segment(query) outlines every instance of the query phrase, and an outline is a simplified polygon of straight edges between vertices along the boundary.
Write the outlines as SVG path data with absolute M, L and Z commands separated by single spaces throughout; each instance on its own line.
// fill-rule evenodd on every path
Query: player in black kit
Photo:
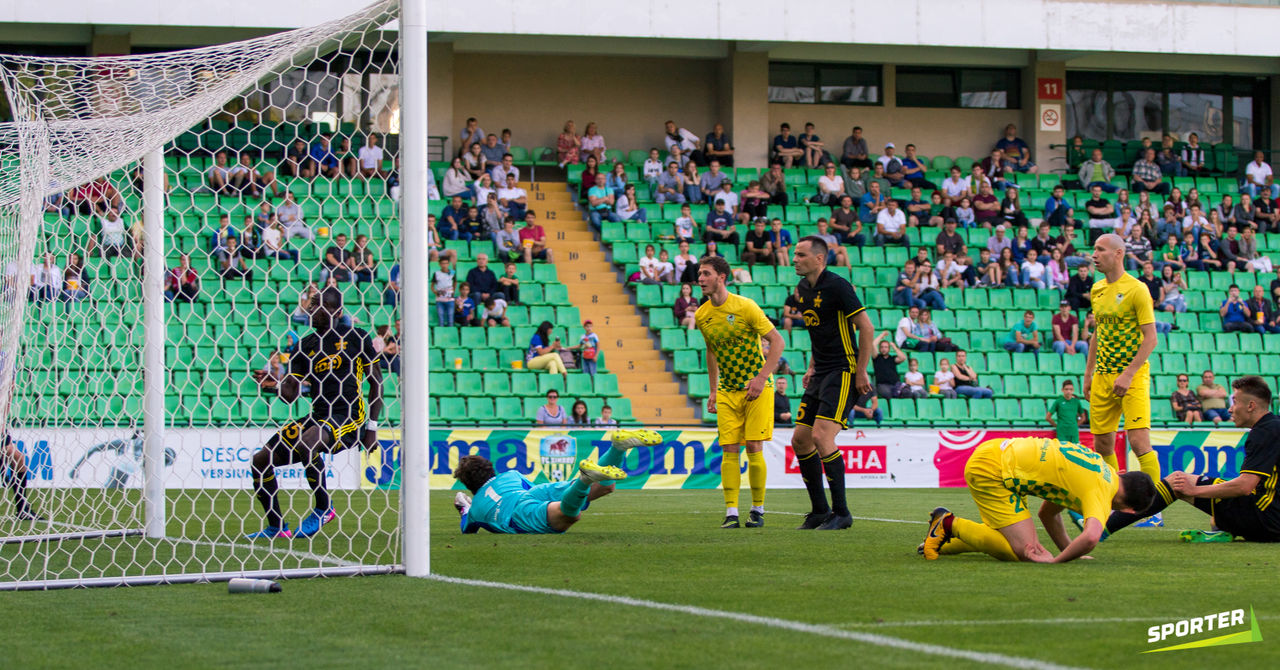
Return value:
M 289 361 L 289 373 L 278 385 L 279 398 L 290 404 L 297 399 L 303 384 L 309 385 L 312 408 L 311 416 L 286 424 L 252 458 L 252 471 L 256 495 L 266 512 L 266 527 L 248 538 L 308 537 L 317 533 L 322 525 L 335 518 L 325 481 L 323 456 L 360 444 L 368 450 L 377 444 L 377 421 L 382 409 L 382 380 L 371 338 L 365 330 L 342 323 L 343 297 L 340 289 L 328 288 L 322 292 L 310 315 L 314 332 L 302 339 Z M 306 478 L 315 496 L 314 510 L 292 532 L 282 520 L 277 494 L 275 467 L 303 463 Z M 268 379 L 263 371 L 254 371 L 254 378 L 262 388 Z M 370 383 L 367 404 L 360 392 L 366 375 Z
M 820 237 L 806 236 L 794 248 L 794 268 L 801 277 L 795 295 L 812 343 L 810 364 L 803 378 L 804 394 L 796 412 L 793 444 L 802 477 L 810 496 L 812 508 L 799 529 L 837 530 L 850 528 L 853 519 L 846 503 L 844 461 L 835 443 L 836 436 L 847 424 L 847 418 L 856 398 L 873 390 L 867 370 L 873 354 L 874 331 L 870 319 L 849 281 L 826 270 L 827 245 Z M 827 503 L 822 481 L 824 474 L 831 491 L 831 505 Z
M 1232 420 L 1237 427 L 1250 429 L 1245 441 L 1243 461 L 1237 476 L 1229 481 L 1175 471 L 1164 478 L 1164 483 L 1176 496 L 1211 516 L 1219 531 L 1206 531 L 1195 529 L 1181 531 L 1182 540 L 1190 542 L 1230 542 L 1235 537 L 1257 542 L 1280 542 L 1280 503 L 1275 502 L 1280 473 L 1280 418 L 1269 411 L 1273 394 L 1264 380 L 1257 376 L 1243 376 L 1234 381 L 1230 411 Z M 1157 495 L 1151 507 L 1139 513 L 1113 512 L 1106 525 L 1107 536 L 1139 520 L 1161 511 L 1171 504 Z

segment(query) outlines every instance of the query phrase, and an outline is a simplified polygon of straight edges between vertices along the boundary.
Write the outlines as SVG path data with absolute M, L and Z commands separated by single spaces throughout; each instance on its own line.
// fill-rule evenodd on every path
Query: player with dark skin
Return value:
M 335 453 L 358 443 L 368 451 L 377 445 L 377 420 L 383 407 L 383 382 L 368 332 L 342 323 L 343 297 L 339 289 L 327 288 L 314 303 L 309 316 L 315 332 L 303 339 L 290 361 L 290 373 L 278 382 L 277 393 L 282 400 L 291 404 L 301 395 L 301 382 L 309 382 L 314 405 L 311 416 L 288 424 L 251 457 L 256 494 L 267 513 L 267 527 L 249 538 L 306 537 L 319 531 L 319 527 L 334 517 L 325 483 L 323 453 Z M 315 496 L 315 509 L 293 533 L 281 522 L 274 468 L 298 463 L 305 464 L 307 479 Z M 270 378 L 264 370 L 255 370 L 252 375 L 263 391 L 268 391 Z M 367 409 L 359 395 L 361 377 L 366 374 L 369 382 Z

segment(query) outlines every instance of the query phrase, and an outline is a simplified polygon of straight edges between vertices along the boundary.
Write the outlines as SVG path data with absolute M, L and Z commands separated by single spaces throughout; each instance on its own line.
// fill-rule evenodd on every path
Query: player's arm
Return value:
M 481 527 L 478 523 L 474 524 L 469 521 L 469 511 L 461 513 L 460 526 L 461 533 L 466 534 L 477 534 Z
M 1064 524 L 1061 514 L 1063 507 L 1045 500 L 1041 505 L 1038 515 L 1042 525 L 1060 551 L 1064 551 L 1069 546 L 1071 541 Z
M 873 356 L 875 347 L 874 340 L 874 328 L 867 312 L 863 309 L 855 314 L 852 319 L 858 334 L 858 352 L 856 362 L 855 384 L 859 394 L 869 393 L 873 388 L 868 373 L 868 367 Z
M 1100 338 L 1098 332 L 1095 330 L 1093 337 L 1089 338 L 1089 344 L 1087 358 L 1086 369 L 1083 379 L 1083 394 L 1086 399 L 1091 398 L 1091 392 L 1092 380 L 1095 373 L 1098 342 Z
M 1057 423 L 1054 415 L 1054 411 L 1057 403 L 1055 402 L 1050 405 L 1046 413 L 1046 420 L 1049 424 L 1055 428 L 1057 427 Z
M 711 346 L 706 346 L 706 355 L 707 369 L 710 387 L 707 402 L 707 413 L 716 413 L 716 393 L 718 386 L 718 367 L 715 355 Z
M 760 396 L 768 379 L 776 370 L 781 358 L 785 344 L 783 339 L 776 329 L 771 329 L 764 337 L 769 345 L 769 351 L 759 372 L 747 385 L 745 398 L 749 401 L 755 399 Z
M 1234 479 L 1213 485 L 1201 486 L 1196 485 L 1196 477 L 1180 471 L 1169 476 L 1169 480 L 1175 492 L 1184 496 L 1199 498 L 1213 498 L 1217 499 L 1241 497 L 1251 494 L 1256 488 L 1262 479 L 1258 474 L 1251 472 L 1243 472 Z
M 1101 538 L 1104 527 L 1102 520 L 1092 517 L 1086 517 L 1084 528 L 1081 533 L 1064 547 L 1061 547 L 1061 553 L 1052 561 L 1056 563 L 1064 563 L 1085 556 L 1096 547 Z M 1059 516 L 1057 524 L 1061 526 L 1062 522 Z M 1065 540 L 1065 528 L 1063 534 Z M 1057 537 L 1054 542 L 1058 542 Z

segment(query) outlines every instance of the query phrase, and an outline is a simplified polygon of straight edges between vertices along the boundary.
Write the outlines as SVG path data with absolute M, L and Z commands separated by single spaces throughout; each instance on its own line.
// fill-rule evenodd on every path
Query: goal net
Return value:
M 242 575 L 366 574 L 396 570 L 400 554 L 398 292 L 391 288 L 399 257 L 398 163 L 400 102 L 396 0 L 387 0 L 323 25 L 215 47 L 138 56 L 71 58 L 0 56 L 0 74 L 12 119 L 0 125 L 0 423 L 21 460 L 5 456 L 0 504 L 0 589 L 210 580 Z M 270 442 L 305 451 L 289 434 L 313 412 L 311 396 L 353 374 L 363 398 L 375 375 L 365 365 L 382 369 L 384 403 L 375 445 L 365 448 L 345 434 L 360 417 L 354 408 L 327 428 L 335 450 L 310 463 L 331 494 L 334 517 L 309 537 L 246 538 L 267 525 L 254 477 L 253 453 Z M 341 321 L 370 332 L 372 355 L 351 355 L 360 370 L 337 371 L 298 344 L 313 332 L 310 311 L 326 284 L 342 293 Z M 274 468 L 282 519 L 293 528 L 314 511 L 313 480 L 300 463 Z M 159 239 L 146 235 L 143 183 L 160 183 L 163 205 Z M 163 367 L 150 385 L 144 371 L 144 344 L 150 337 L 163 339 Z M 144 389 L 162 395 L 163 420 L 151 417 L 155 448 L 146 448 Z M 302 398 L 289 405 L 270 388 L 301 368 Z M 142 170 L 145 155 L 163 147 L 162 180 Z M 162 320 L 143 316 L 162 278 Z M 162 268 L 143 263 L 151 243 L 161 252 Z M 16 503 L 24 488 L 34 521 Z M 265 371 L 266 390 L 255 380 L 254 371 Z

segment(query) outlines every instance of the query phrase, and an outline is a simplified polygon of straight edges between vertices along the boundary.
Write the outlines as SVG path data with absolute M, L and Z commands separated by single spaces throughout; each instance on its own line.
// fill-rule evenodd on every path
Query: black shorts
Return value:
M 1215 525 L 1220 529 L 1251 542 L 1280 542 L 1280 531 L 1272 527 L 1263 516 L 1264 512 L 1258 509 L 1251 496 L 1221 499 L 1195 498 L 1193 504 L 1213 517 Z M 1226 480 L 1200 476 L 1196 485 L 1205 486 L 1220 483 Z
M 795 419 L 795 424 L 812 427 L 817 419 L 825 419 L 839 423 L 843 428 L 847 428 L 848 415 L 857 396 L 854 381 L 854 372 L 847 370 L 839 370 L 825 373 L 815 373 L 800 402 Z
M 306 417 L 289 423 L 281 427 L 274 437 L 276 443 L 292 450 L 297 447 L 299 438 L 304 431 L 312 427 L 319 426 L 333 438 L 329 448 L 329 453 L 336 453 L 360 444 L 364 431 L 365 420 L 361 417 L 341 415 L 319 415 L 313 414 Z

